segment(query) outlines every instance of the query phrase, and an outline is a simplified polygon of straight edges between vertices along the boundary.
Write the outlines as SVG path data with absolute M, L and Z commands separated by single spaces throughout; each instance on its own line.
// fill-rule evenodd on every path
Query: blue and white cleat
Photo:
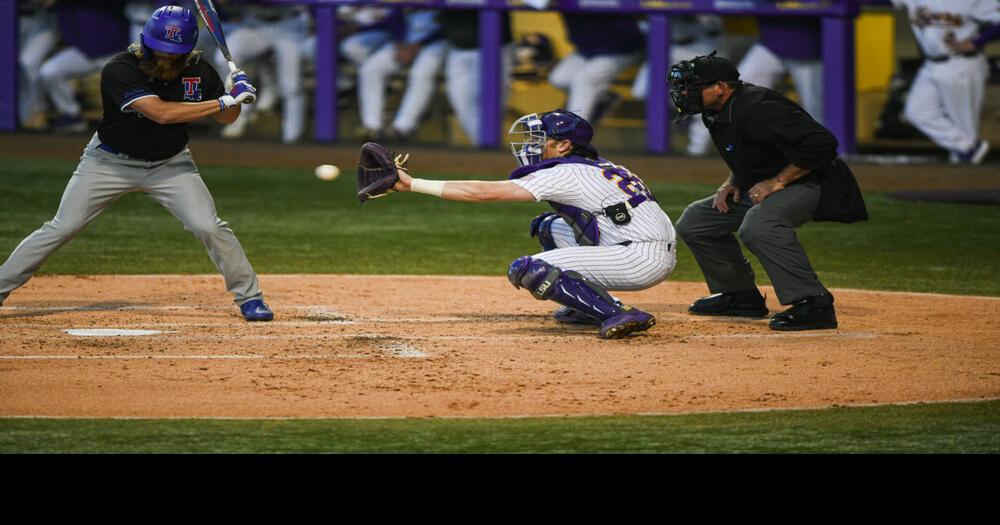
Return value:
M 240 305 L 240 309 L 244 318 L 248 321 L 269 321 L 273 319 L 274 315 L 271 309 L 262 301 L 264 300 L 252 300 Z

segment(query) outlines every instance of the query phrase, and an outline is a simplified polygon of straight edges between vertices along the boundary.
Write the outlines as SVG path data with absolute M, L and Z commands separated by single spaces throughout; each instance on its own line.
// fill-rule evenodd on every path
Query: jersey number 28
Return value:
M 606 169 L 602 172 L 605 178 L 617 184 L 624 193 L 630 197 L 635 197 L 639 195 L 651 196 L 651 194 L 644 184 L 641 179 L 624 168 L 616 165 L 614 168 Z

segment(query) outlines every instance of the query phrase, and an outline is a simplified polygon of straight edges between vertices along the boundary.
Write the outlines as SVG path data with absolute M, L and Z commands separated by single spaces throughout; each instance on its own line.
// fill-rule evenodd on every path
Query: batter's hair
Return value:
M 127 51 L 141 60 L 146 58 L 143 47 L 139 42 L 133 42 L 128 46 Z M 186 55 L 187 59 L 186 62 L 190 63 L 202 55 L 202 51 L 198 50 L 193 50 Z

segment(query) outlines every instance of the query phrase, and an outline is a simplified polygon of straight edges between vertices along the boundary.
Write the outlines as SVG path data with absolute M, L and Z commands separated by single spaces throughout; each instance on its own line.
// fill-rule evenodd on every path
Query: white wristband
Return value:
M 411 182 L 410 190 L 413 192 L 431 195 L 438 197 L 442 197 L 446 181 L 439 181 L 414 178 Z

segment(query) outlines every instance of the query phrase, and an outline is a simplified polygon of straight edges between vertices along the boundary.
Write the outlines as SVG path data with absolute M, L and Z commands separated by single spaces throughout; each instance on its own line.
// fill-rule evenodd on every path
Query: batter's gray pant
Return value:
M 745 189 L 738 204 L 729 199 L 729 212 L 725 214 L 712 207 L 714 196 L 694 202 L 685 210 L 676 226 L 677 232 L 693 253 L 704 275 L 711 293 L 733 292 L 752 289 L 756 286 L 754 272 L 741 250 L 737 238 L 756 256 L 769 276 L 781 304 L 790 304 L 827 291 L 818 279 L 793 229 L 811 220 L 820 196 L 820 185 L 807 181 L 793 184 L 769 196 L 759 204 L 753 206 Z
M 164 161 L 152 162 L 125 159 L 97 148 L 100 143 L 95 133 L 67 186 L 55 217 L 23 240 L 0 268 L 0 304 L 14 290 L 26 283 L 52 253 L 71 240 L 91 221 L 116 199 L 129 192 L 143 192 L 170 211 L 192 233 L 205 245 L 213 262 L 223 275 L 227 289 L 234 294 L 237 305 L 262 297 L 257 278 L 239 242 L 227 223 L 218 218 L 212 196 L 202 180 L 188 149 Z

